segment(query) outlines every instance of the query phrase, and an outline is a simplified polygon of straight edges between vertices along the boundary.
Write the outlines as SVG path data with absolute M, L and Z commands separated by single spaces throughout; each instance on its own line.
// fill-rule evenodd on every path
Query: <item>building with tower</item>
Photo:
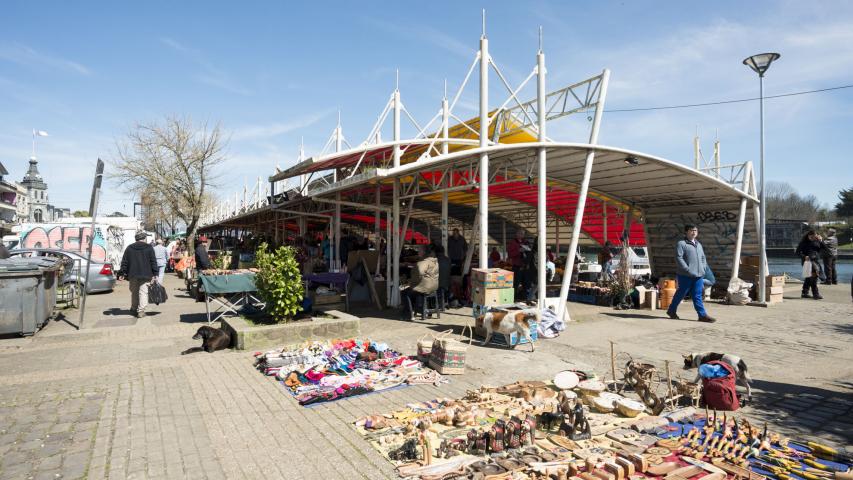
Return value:
M 28 201 L 29 209 L 28 216 L 26 220 L 30 222 L 39 223 L 53 220 L 48 215 L 48 187 L 42 178 L 38 170 L 38 162 L 36 157 L 30 157 L 29 164 L 29 168 L 21 183 L 27 190 L 28 194 Z

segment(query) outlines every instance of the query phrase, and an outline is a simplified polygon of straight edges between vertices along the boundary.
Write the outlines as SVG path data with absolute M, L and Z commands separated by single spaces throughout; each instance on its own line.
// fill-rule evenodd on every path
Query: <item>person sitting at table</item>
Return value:
M 195 261 L 196 269 L 200 271 L 209 269 L 211 268 L 210 259 L 208 254 L 207 245 L 207 237 L 203 235 L 198 238 L 198 242 L 195 251 Z
M 413 309 L 417 308 L 422 305 L 424 296 L 436 292 L 439 286 L 439 266 L 434 249 L 430 248 L 425 258 L 419 261 L 412 270 L 409 282 L 409 286 L 401 292 L 401 300 L 402 306 L 401 319 L 409 321 L 413 321 Z

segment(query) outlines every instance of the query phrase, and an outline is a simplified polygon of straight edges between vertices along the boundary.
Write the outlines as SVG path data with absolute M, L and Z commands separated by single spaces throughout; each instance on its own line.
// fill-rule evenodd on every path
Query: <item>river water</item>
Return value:
M 802 279 L 802 266 L 800 260 L 797 258 L 768 257 L 769 270 L 771 275 L 780 275 L 784 273 L 796 278 Z M 850 283 L 853 272 L 853 261 L 849 260 L 839 260 L 836 265 L 838 271 L 837 275 L 839 283 Z

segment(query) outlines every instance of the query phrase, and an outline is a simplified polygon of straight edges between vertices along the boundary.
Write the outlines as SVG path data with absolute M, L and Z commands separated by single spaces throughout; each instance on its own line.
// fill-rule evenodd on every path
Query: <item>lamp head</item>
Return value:
M 765 72 L 768 70 L 771 63 L 780 58 L 780 53 L 763 53 L 750 56 L 743 61 L 743 64 L 747 65 L 761 77 L 763 77 Z
M 640 162 L 638 158 L 632 155 L 630 155 L 624 159 L 624 162 L 628 165 L 634 167 L 632 166 L 637 166 L 641 163 Z

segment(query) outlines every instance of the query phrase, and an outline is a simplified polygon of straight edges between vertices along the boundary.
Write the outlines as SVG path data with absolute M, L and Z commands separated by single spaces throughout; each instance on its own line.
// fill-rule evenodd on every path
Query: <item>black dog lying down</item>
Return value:
M 198 329 L 196 333 L 192 338 L 195 340 L 202 339 L 202 347 L 194 347 L 186 350 L 181 353 L 183 355 L 196 352 L 205 351 L 212 354 L 214 351 L 228 348 L 230 345 L 230 336 L 222 330 L 207 326 L 203 326 Z

